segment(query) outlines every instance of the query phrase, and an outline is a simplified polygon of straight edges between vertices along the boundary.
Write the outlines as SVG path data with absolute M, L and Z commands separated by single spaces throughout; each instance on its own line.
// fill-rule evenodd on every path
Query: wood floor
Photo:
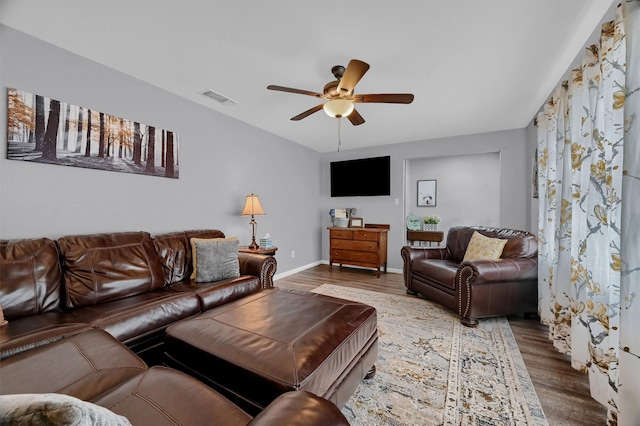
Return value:
M 578 425 L 582 426 L 606 424 L 606 409 L 590 397 L 587 377 L 571 368 L 568 356 L 558 353 L 548 339 L 548 328 L 535 320 L 514 316 L 508 319 L 537 394 L 550 425 Z M 406 294 L 402 274 L 392 273 L 381 273 L 381 277 L 377 280 L 374 271 L 334 266 L 333 271 L 329 271 L 329 266 L 323 264 L 275 281 L 276 287 L 311 290 L 325 283 L 353 287 L 392 294 Z

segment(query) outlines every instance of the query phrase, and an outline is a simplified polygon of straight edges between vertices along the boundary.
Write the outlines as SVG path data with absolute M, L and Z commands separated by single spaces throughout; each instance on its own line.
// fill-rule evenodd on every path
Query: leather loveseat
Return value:
M 8 396 L 56 393 L 67 395 L 105 407 L 137 424 L 170 425 L 193 424 L 271 425 L 282 424 L 349 424 L 335 405 L 308 392 L 293 392 L 282 395 L 254 418 L 222 395 L 182 372 L 160 366 L 149 367 L 134 351 L 143 356 L 160 350 L 166 327 L 183 319 L 273 286 L 276 261 L 274 257 L 239 253 L 240 276 L 209 283 L 196 283 L 191 279 L 192 267 L 191 238 L 225 238 L 219 230 L 200 230 L 164 234 L 153 237 L 147 232 L 131 232 L 68 236 L 53 240 L 46 238 L 0 241 L 0 304 L 6 323 L 0 326 L 0 405 L 5 409 L 10 404 Z
M 537 287 L 538 283 L 537 240 L 532 233 L 517 230 L 476 226 L 457 226 L 449 229 L 445 247 L 434 248 L 405 246 L 400 250 L 403 261 L 404 282 L 408 293 L 421 295 L 457 312 L 465 326 L 477 326 L 479 318 L 508 315 L 521 313 L 532 314 L 537 312 Z M 500 256 L 494 260 L 463 260 L 469 244 L 474 232 L 493 239 L 506 240 Z

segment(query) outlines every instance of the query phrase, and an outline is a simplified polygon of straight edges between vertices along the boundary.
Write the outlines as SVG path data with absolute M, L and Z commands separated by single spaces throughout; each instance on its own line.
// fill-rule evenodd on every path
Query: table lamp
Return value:
M 245 205 L 243 210 L 240 216 L 251 216 L 250 224 L 252 227 L 252 242 L 248 247 L 252 250 L 257 250 L 259 247 L 256 241 L 255 236 L 256 222 L 254 218 L 255 215 L 266 215 L 260 203 L 259 197 L 252 193 L 251 195 L 247 195 Z

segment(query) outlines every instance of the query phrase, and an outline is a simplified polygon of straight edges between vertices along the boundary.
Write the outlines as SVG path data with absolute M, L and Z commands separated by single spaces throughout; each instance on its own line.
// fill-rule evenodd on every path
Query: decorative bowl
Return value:
M 334 228 L 335 227 L 342 227 L 344 228 L 348 227 L 349 223 L 349 218 L 339 218 L 333 217 L 335 218 L 332 218 Z

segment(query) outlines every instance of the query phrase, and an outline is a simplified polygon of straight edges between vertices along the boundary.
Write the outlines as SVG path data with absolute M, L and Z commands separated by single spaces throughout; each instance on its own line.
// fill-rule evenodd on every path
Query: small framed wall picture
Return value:
M 419 180 L 417 183 L 417 206 L 427 206 L 429 207 L 436 206 L 437 202 L 437 193 L 436 180 Z
M 364 228 L 364 220 L 363 218 L 355 217 L 351 217 L 349 221 L 349 227 L 360 228 Z

